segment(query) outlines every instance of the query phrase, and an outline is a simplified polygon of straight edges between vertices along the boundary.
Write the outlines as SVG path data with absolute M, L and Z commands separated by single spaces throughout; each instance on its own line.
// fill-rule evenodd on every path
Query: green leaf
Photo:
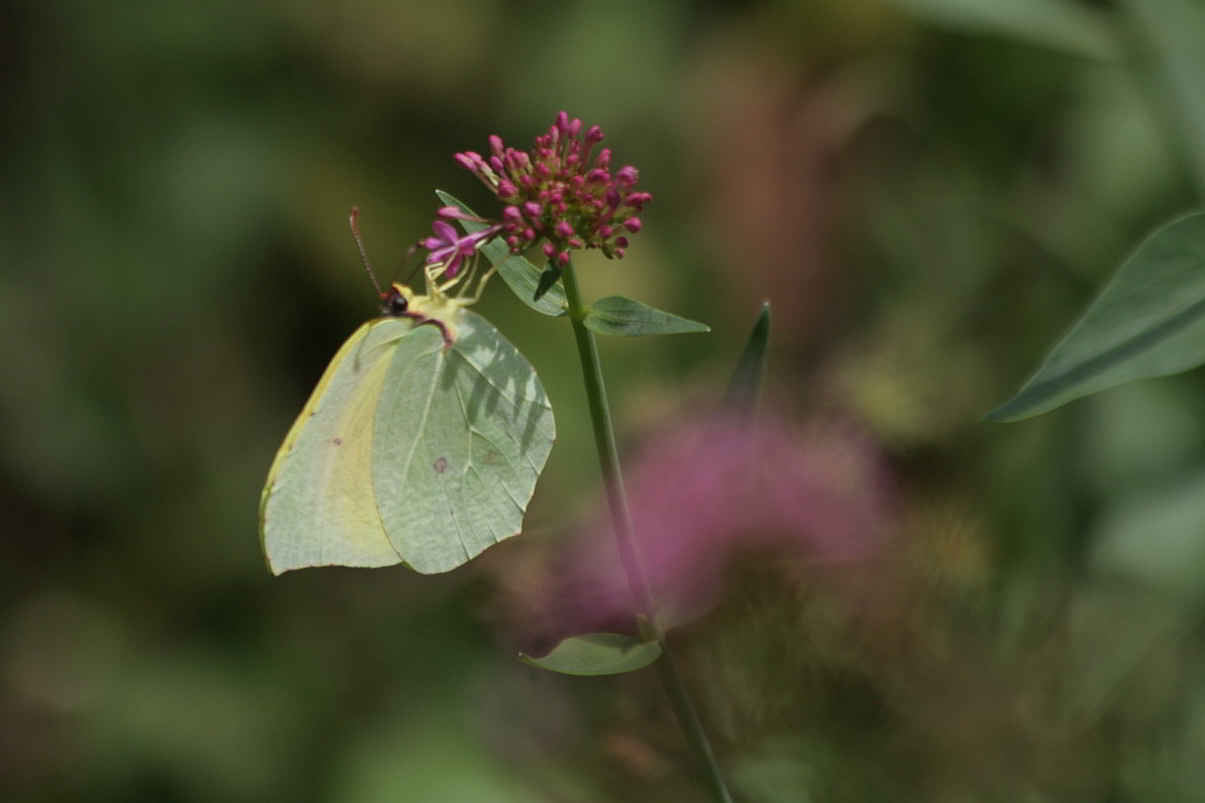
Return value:
M 481 247 L 480 251 L 491 263 L 497 266 L 498 273 L 519 299 L 537 312 L 554 317 L 564 315 L 568 308 L 563 289 L 558 286 L 551 287 L 537 298 L 536 294 L 543 272 L 522 256 L 512 254 L 500 236 Z M 478 217 L 474 211 L 450 194 L 437 189 L 436 194 L 445 205 L 455 206 L 468 215 Z M 485 224 L 461 220 L 460 225 L 467 232 L 471 233 L 486 228 Z
M 634 300 L 619 296 L 609 296 L 590 303 L 584 322 L 585 326 L 598 334 L 617 336 L 633 336 L 709 332 L 711 327 L 654 308 Z
M 521 654 L 520 659 L 531 665 L 564 674 L 577 675 L 606 675 L 630 672 L 647 666 L 657 660 L 662 651 L 659 643 L 643 641 L 637 637 L 607 633 L 599 633 L 573 637 L 561 642 L 551 653 L 539 659 Z
M 537 302 L 559 281 L 564 272 L 563 268 L 558 267 L 549 263 L 539 278 L 537 286 L 532 296 L 532 301 Z
M 752 330 L 728 386 L 724 399 L 724 406 L 731 410 L 744 414 L 750 414 L 755 410 L 760 390 L 766 359 L 771 318 L 770 311 L 770 302 L 765 302 Z
M 1011 421 L 1045 412 L 1069 401 L 1126 382 L 1181 372 L 1205 362 L 1205 214 L 1195 214 L 1167 225 L 1141 243 L 1066 336 L 1014 397 L 988 414 L 990 420 Z
M 545 315 L 556 317 L 566 314 L 568 308 L 563 289 L 555 284 L 537 298 L 536 293 L 543 273 L 525 258 L 517 255 L 511 255 L 500 238 L 495 240 L 481 248 L 482 253 L 498 267 L 498 272 L 513 293 L 532 309 Z
M 1117 30 L 1108 17 L 1083 5 L 1065 0 L 888 0 L 896 7 L 937 24 L 980 34 L 999 35 L 1092 58 L 1116 60 L 1121 52 Z

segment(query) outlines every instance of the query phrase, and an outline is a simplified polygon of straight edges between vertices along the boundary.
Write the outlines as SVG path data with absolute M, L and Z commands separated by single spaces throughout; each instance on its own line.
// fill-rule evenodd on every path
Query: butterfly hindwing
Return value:
M 419 326 L 399 344 L 392 357 L 374 428 L 372 471 L 377 506 L 391 544 L 413 569 L 426 573 L 444 572 L 465 563 L 488 547 L 520 531 L 524 513 L 556 435 L 551 408 L 531 365 L 491 324 L 468 310 L 460 318 L 455 344 L 445 344 L 437 326 Z

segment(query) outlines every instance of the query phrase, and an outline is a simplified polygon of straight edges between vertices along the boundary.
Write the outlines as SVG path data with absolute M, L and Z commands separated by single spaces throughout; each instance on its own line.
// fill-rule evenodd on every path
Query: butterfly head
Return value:
M 381 293 L 381 315 L 392 317 L 405 317 L 408 311 L 413 293 L 408 287 L 399 283 L 394 283 L 387 292 Z
M 382 314 L 391 317 L 404 317 L 415 321 L 415 325 L 434 324 L 440 329 L 447 346 L 453 344 L 458 336 L 462 310 L 477 299 L 446 295 L 433 286 L 433 292 L 427 295 L 416 294 L 411 288 L 399 282 L 394 282 L 388 291 L 382 294 Z
M 493 228 L 462 236 L 457 234 L 451 224 L 444 220 L 436 220 L 436 233 L 443 237 L 428 238 L 412 247 L 408 255 L 420 247 L 428 249 L 428 256 L 421 264 L 424 276 L 426 293 L 420 296 L 404 283 L 394 281 L 388 289 L 380 293 L 382 315 L 389 317 L 405 317 L 414 320 L 416 325 L 431 323 L 438 325 L 448 346 L 455 342 L 463 309 L 479 299 L 486 283 L 495 271 L 493 265 L 480 272 L 478 247 L 497 231 Z M 380 287 L 373 272 L 357 226 L 358 209 L 352 208 L 349 223 L 365 269 L 379 292 Z

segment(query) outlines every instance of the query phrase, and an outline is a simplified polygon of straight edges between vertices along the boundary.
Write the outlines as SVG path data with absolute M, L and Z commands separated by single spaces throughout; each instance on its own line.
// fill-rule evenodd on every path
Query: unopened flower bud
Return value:
M 620 183 L 629 187 L 635 184 L 639 178 L 639 172 L 634 166 L 624 166 L 616 174 L 616 180 Z

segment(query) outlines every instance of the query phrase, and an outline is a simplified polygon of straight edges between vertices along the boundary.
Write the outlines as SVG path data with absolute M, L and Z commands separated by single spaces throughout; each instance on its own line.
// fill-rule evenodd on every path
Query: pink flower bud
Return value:
M 620 183 L 629 187 L 635 184 L 639 178 L 639 172 L 634 166 L 623 166 L 616 174 L 616 180 Z

